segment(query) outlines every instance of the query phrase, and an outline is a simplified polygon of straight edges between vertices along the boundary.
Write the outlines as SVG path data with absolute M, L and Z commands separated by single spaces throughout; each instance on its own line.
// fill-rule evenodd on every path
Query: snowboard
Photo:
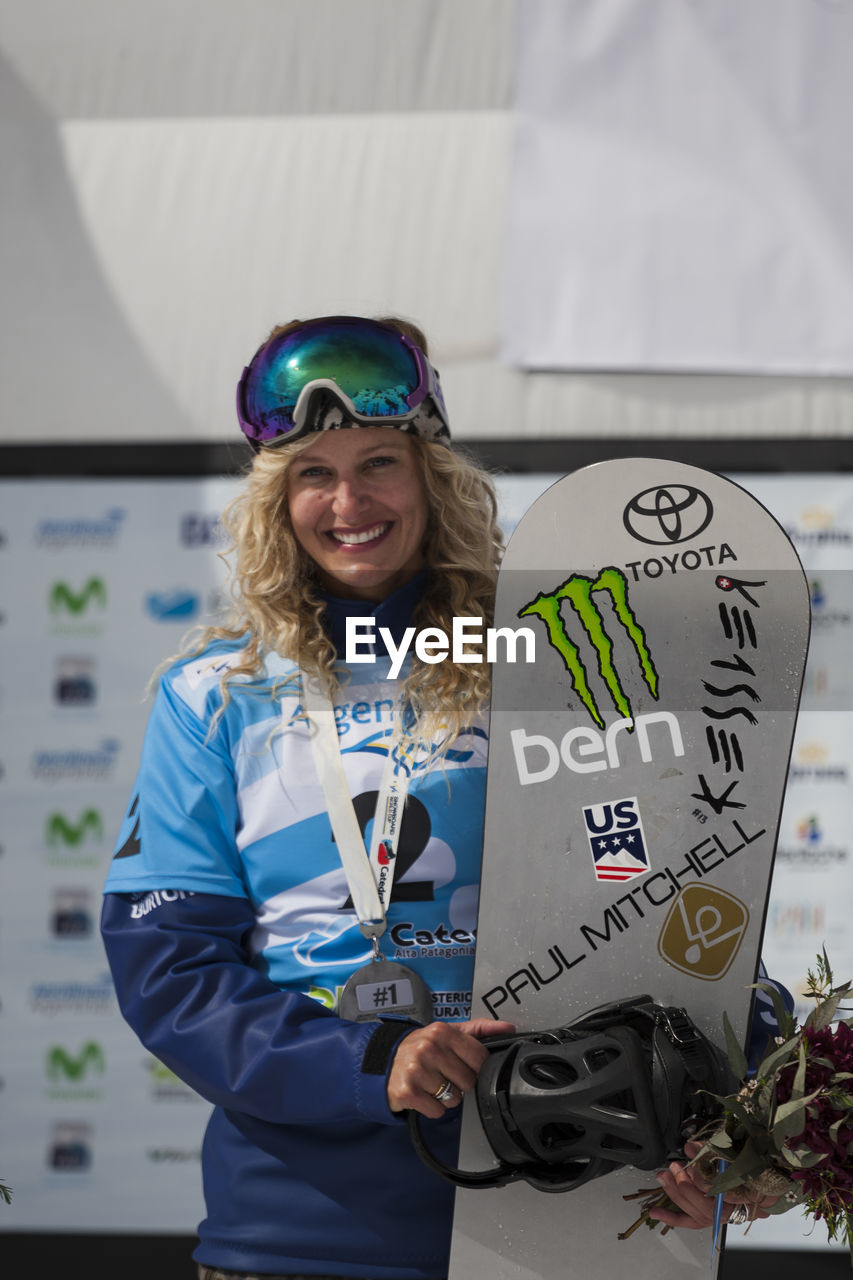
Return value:
M 808 643 L 810 616 L 808 585 L 795 551 L 778 522 L 746 490 L 719 475 L 680 463 L 639 458 L 600 462 L 555 482 L 529 509 L 510 540 L 498 581 L 494 641 L 494 672 L 483 863 L 472 1015 L 506 1018 L 524 1032 L 560 1026 L 603 1003 L 648 993 L 661 1004 L 681 1006 L 712 1041 L 724 1049 L 723 1011 L 746 1043 L 782 802 Z M 654 1183 L 654 1173 L 626 1167 L 557 1195 L 524 1184 L 457 1191 L 450 1279 L 611 1280 L 624 1268 L 636 1280 L 679 1280 L 698 1266 L 705 1277 L 717 1273 L 712 1231 L 637 1231 L 625 1242 L 616 1237 L 637 1217 L 637 1205 L 622 1198 Z M 460 1167 L 474 1171 L 496 1166 L 471 1094 L 464 1105 Z

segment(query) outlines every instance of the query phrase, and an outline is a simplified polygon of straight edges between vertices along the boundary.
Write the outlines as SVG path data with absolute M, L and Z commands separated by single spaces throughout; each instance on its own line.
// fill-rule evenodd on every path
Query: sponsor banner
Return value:
M 155 665 L 180 646 L 182 634 L 214 611 L 223 587 L 221 509 L 236 491 L 236 482 L 30 482 L 1 483 L 3 608 L 0 627 L 6 659 L 0 681 L 0 1047 L 0 1075 L 4 1098 L 3 1174 L 15 1193 L 0 1220 L 0 1231 L 136 1231 L 142 1219 L 151 1231 L 192 1233 L 204 1212 L 197 1164 L 209 1105 L 143 1049 L 121 1019 L 97 930 L 102 886 L 132 785 L 148 710 L 144 691 Z

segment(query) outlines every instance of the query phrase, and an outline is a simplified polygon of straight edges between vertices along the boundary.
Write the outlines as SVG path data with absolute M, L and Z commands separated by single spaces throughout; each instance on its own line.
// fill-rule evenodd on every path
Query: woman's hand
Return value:
M 395 1112 L 412 1109 L 431 1119 L 440 1118 L 446 1110 L 459 1104 L 464 1093 L 473 1088 L 488 1051 L 480 1041 L 488 1036 L 510 1034 L 516 1029 L 512 1023 L 484 1018 L 479 1018 L 463 1023 L 433 1022 L 408 1034 L 400 1043 L 394 1057 L 388 1079 L 387 1094 L 391 1110 Z M 446 1089 L 446 1098 L 440 1101 L 436 1096 L 446 1084 L 452 1086 L 452 1093 Z
M 708 1194 L 707 1183 L 695 1168 L 678 1162 L 674 1162 L 656 1176 L 661 1188 L 675 1205 L 675 1209 L 655 1208 L 649 1209 L 649 1217 L 671 1227 L 686 1229 L 703 1229 L 713 1225 L 716 1197 Z M 745 1202 L 747 1192 L 736 1190 L 724 1193 L 723 1221 L 727 1222 L 736 1206 Z M 757 1204 L 749 1204 L 750 1218 L 765 1218 L 769 1216 L 765 1209 L 775 1203 L 776 1197 L 763 1197 Z M 693 1159 L 700 1149 L 698 1145 L 688 1143 L 685 1148 L 687 1159 Z

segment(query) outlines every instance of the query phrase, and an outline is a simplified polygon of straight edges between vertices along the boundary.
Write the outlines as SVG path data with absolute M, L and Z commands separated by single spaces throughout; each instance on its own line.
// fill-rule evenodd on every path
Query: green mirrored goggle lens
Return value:
M 332 382 L 358 414 L 366 417 L 403 418 L 426 397 L 425 372 L 403 336 L 378 323 L 342 318 L 306 324 L 292 333 L 270 341 L 254 358 L 241 384 L 241 421 L 258 441 L 293 433 L 298 425 L 294 416 L 301 393 L 317 382 Z

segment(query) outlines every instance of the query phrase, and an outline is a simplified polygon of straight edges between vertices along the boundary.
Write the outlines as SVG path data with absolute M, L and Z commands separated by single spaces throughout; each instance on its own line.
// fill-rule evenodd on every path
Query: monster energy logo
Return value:
M 102 1048 L 94 1041 L 87 1042 L 78 1055 L 74 1056 L 61 1046 L 56 1045 L 47 1050 L 46 1059 L 46 1069 L 48 1077 L 56 1081 L 61 1075 L 71 1081 L 79 1081 L 90 1068 L 102 1075 L 105 1069 L 105 1058 Z
M 593 593 L 606 593 L 610 598 L 615 616 L 626 632 L 638 657 L 643 678 L 653 697 L 657 698 L 658 677 L 646 641 L 646 636 L 629 604 L 627 578 L 618 568 L 606 567 L 594 578 L 576 573 L 550 594 L 542 593 L 519 611 L 519 617 L 538 616 L 545 625 L 549 643 L 559 654 L 571 678 L 573 687 L 597 726 L 604 728 L 604 719 L 589 685 L 587 669 L 565 623 L 561 610 L 564 601 L 568 602 L 590 642 L 596 656 L 598 671 L 609 691 L 618 712 L 626 719 L 634 716 L 613 658 L 613 644 Z
M 61 609 L 76 615 L 81 614 L 93 600 L 105 609 L 107 596 L 106 587 L 102 579 L 98 577 L 90 577 L 80 592 L 75 592 L 64 582 L 56 582 L 50 590 L 49 605 L 52 614 L 57 614 Z
M 88 836 L 97 841 L 103 840 L 103 823 L 101 815 L 97 810 L 90 808 L 83 812 L 77 823 L 70 822 L 64 814 L 56 812 L 49 815 L 46 821 L 45 834 L 48 845 L 54 846 L 61 841 L 67 846 L 76 847 Z

